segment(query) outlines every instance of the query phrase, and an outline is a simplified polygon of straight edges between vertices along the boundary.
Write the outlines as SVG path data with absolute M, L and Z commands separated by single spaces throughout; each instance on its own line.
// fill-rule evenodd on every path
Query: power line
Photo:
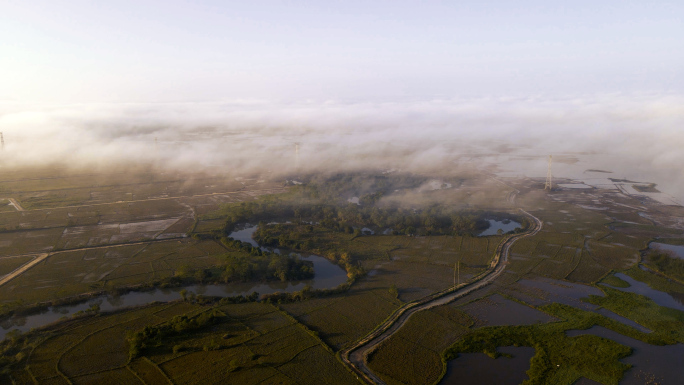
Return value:
M 552 157 L 553 156 L 549 155 L 548 160 L 548 167 L 545 185 L 543 189 L 551 191 L 552 189 L 552 173 L 551 169 L 552 163 Z

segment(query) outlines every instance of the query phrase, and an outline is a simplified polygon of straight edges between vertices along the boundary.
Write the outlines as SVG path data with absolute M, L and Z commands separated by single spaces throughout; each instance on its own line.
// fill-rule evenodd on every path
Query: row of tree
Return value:
M 165 338 L 185 334 L 218 323 L 227 316 L 217 308 L 192 317 L 185 315 L 176 316 L 169 321 L 158 325 L 147 326 L 142 330 L 129 335 L 128 340 L 130 345 L 129 352 L 130 359 L 133 359 L 141 355 L 145 349 L 161 346 Z

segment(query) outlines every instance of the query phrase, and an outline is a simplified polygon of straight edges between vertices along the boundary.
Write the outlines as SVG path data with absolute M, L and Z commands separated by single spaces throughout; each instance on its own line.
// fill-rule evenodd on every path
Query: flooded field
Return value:
M 556 320 L 556 318 L 537 310 L 533 308 L 505 298 L 498 294 L 496 294 L 463 306 L 461 309 L 479 321 L 485 326 L 514 325 L 525 325 L 549 322 Z
M 629 283 L 631 287 L 623 288 L 617 288 L 615 289 L 638 294 L 643 295 L 653 300 L 657 305 L 668 307 L 679 310 L 684 311 L 684 304 L 680 298 L 676 298 L 668 293 L 653 289 L 645 283 L 638 281 L 627 275 L 622 273 L 616 273 L 615 276 Z
M 502 357 L 493 359 L 483 353 L 466 353 L 462 354 L 456 359 L 448 362 L 446 374 L 440 383 L 442 385 L 474 385 L 487 384 L 510 385 L 518 385 L 528 378 L 525 372 L 530 368 L 530 359 L 535 355 L 535 349 L 530 347 L 517 347 L 509 346 L 498 348 L 499 352 L 512 355 L 512 358 Z
M 582 309 L 595 312 L 602 315 L 646 333 L 652 332 L 651 330 L 629 319 L 608 310 L 581 300 L 591 295 L 604 296 L 604 293 L 599 289 L 593 286 L 586 285 L 544 278 L 523 279 L 513 286 L 509 294 L 524 301 L 537 306 L 548 304 L 556 302 Z
M 594 310 L 597 306 L 581 301 L 581 299 L 592 295 L 604 296 L 603 292 L 599 289 L 592 286 L 557 280 L 539 277 L 534 279 L 524 279 L 519 281 L 513 288 L 518 293 L 524 294 L 521 300 L 536 305 L 541 305 L 556 302 L 586 310 Z
M 660 346 L 651 345 L 631 338 L 600 326 L 595 326 L 587 330 L 574 330 L 566 332 L 569 337 L 590 334 L 609 339 L 632 348 L 633 352 L 630 356 L 623 358 L 622 362 L 633 365 L 631 369 L 627 370 L 619 384 L 623 385 L 662 384 L 679 384 L 684 376 L 684 368 L 682 360 L 684 356 L 684 344 Z

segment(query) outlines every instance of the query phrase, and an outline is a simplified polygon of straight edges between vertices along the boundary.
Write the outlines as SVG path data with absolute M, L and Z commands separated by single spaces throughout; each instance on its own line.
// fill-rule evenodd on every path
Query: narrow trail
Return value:
M 148 245 L 154 243 L 180 241 L 189 238 L 185 237 L 169 237 L 171 238 L 159 239 L 155 239 L 125 243 L 111 244 L 84 247 L 60 250 L 39 254 L 27 254 L 7 256 L 1 258 L 12 258 L 16 257 L 38 255 L 38 258 L 28 262 L 7 275 L 0 279 L 0 287 L 20 275 L 24 273 L 31 268 L 49 257 L 54 255 L 72 252 L 111 248 L 138 245 Z
M 162 242 L 179 241 L 188 238 L 184 237 L 170 237 L 162 239 L 152 239 L 140 241 L 82 247 L 53 251 L 45 253 L 35 253 L 2 257 L 2 258 L 24 256 L 32 256 L 37 255 L 38 257 L 23 265 L 0 279 L 0 286 L 1 286 L 29 270 L 29 269 L 53 255 L 70 252 L 137 245 L 145 245 Z M 217 196 L 243 193 L 252 196 L 286 191 L 282 188 L 269 188 L 267 189 L 213 193 L 186 196 L 164 197 L 130 201 L 121 201 L 95 204 L 32 209 L 27 211 L 40 211 L 60 209 L 99 206 L 116 204 L 178 199 L 212 196 Z M 14 198 L 8 198 L 11 204 L 19 211 L 26 211 Z M 193 207 L 184 203 L 180 203 L 189 209 L 189 217 L 196 218 L 196 212 Z M 155 237 L 160 234 L 156 234 Z
M 415 313 L 448 303 L 466 295 L 491 283 L 502 274 L 507 264 L 509 251 L 514 242 L 520 239 L 537 234 L 542 229 L 542 222 L 536 217 L 521 209 L 522 212 L 533 220 L 534 228 L 526 233 L 511 236 L 497 248 L 492 265 L 492 269 L 468 282 L 431 295 L 405 305 L 394 312 L 390 318 L 368 335 L 351 347 L 341 351 L 341 359 L 351 370 L 367 383 L 372 384 L 386 384 L 367 366 L 367 357 L 385 341 L 399 330 L 408 320 Z
M 30 268 L 46 259 L 50 254 L 45 252 L 44 254 L 40 254 L 35 258 L 27 263 L 21 266 L 5 276 L 0 280 L 0 286 L 1 286 L 30 269 Z
M 271 188 L 255 190 L 244 190 L 244 188 L 236 191 L 211 193 L 193 195 L 181 196 L 163 197 L 143 199 L 138 200 L 120 201 L 97 203 L 78 205 L 61 206 L 24 210 L 14 198 L 8 198 L 11 204 L 19 211 L 41 211 L 72 208 L 91 207 L 104 206 L 116 204 L 135 203 L 181 199 L 216 196 L 225 196 L 235 194 L 246 194 L 252 196 L 270 194 L 284 192 L 285 188 L 274 187 L 276 188 Z
M 8 198 L 9 201 L 12 206 L 18 211 L 25 211 L 25 209 L 13 198 Z

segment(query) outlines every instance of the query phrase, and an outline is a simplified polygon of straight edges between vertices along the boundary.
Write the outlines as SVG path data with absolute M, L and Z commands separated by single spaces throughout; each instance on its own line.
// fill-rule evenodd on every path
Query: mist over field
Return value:
M 137 163 L 150 163 L 166 169 L 224 168 L 224 172 L 248 172 L 336 169 L 379 167 L 414 169 L 440 167 L 443 161 L 453 161 L 464 155 L 497 153 L 539 156 L 556 153 L 593 153 L 617 155 L 625 162 L 662 170 L 678 171 L 684 160 L 683 146 L 684 98 L 678 95 L 600 95 L 591 97 L 558 99 L 526 98 L 493 98 L 367 103 L 320 102 L 274 103 L 259 100 L 209 103 L 36 105 L 11 103 L 0 104 L 0 130 L 5 136 L 5 148 L 1 158 L 3 166 L 60 164 L 79 167 Z M 295 143 L 299 143 L 299 160 L 295 159 Z

